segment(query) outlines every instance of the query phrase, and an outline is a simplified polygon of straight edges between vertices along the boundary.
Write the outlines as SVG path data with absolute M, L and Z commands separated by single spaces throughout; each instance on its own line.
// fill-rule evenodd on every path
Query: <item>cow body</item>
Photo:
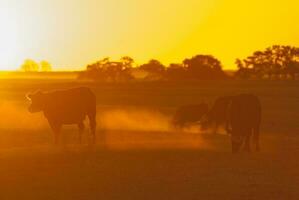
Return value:
M 210 127 L 213 126 L 214 132 L 215 133 L 216 133 L 219 127 L 222 126 L 227 126 L 228 109 L 232 99 L 232 96 L 223 96 L 225 97 L 220 97 L 216 99 L 213 106 L 210 110 L 207 115 L 207 118 L 205 122 L 205 125 Z
M 200 122 L 200 121 L 204 115 L 208 112 L 208 104 L 202 103 L 203 104 L 193 105 L 189 105 L 183 106 L 178 108 L 175 114 L 173 121 L 174 126 L 178 128 L 182 128 L 189 124 Z
M 96 116 L 96 98 L 93 92 L 88 88 L 83 87 L 79 88 L 76 88 L 65 90 L 49 92 L 45 93 L 39 92 L 29 95 L 28 96 L 32 103 L 29 108 L 29 111 L 33 113 L 42 111 L 47 119 L 51 128 L 55 134 L 55 142 L 58 142 L 59 133 L 62 125 L 69 124 L 77 124 L 79 129 L 79 140 L 81 143 L 81 135 L 84 129 L 84 121 L 87 115 L 89 120 L 91 132 L 93 136 L 93 141 L 95 142 Z
M 228 114 L 228 131 L 231 133 L 232 149 L 233 152 L 238 152 L 240 149 L 243 143 L 245 143 L 245 150 L 250 152 L 250 140 L 252 135 L 256 144 L 256 149 L 258 152 L 260 148 L 259 143 L 259 132 L 261 120 L 261 105 L 259 100 L 256 96 L 249 94 L 242 94 L 237 96 L 232 97 L 231 103 L 229 107 Z

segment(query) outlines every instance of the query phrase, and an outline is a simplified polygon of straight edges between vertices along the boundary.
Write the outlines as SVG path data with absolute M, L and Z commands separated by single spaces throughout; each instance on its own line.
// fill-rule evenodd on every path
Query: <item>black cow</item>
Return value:
M 221 97 L 217 98 L 212 107 L 208 113 L 205 119 L 203 120 L 202 125 L 203 129 L 210 127 L 213 127 L 213 132 L 216 133 L 219 127 L 222 126 L 227 126 L 228 109 L 230 104 L 232 100 L 232 96 L 223 96 L 225 97 Z
M 242 94 L 232 97 L 231 103 L 228 110 L 228 123 L 227 130 L 231 133 L 232 151 L 234 153 L 239 151 L 243 143 L 245 142 L 245 150 L 249 152 L 250 150 L 250 140 L 252 135 L 256 144 L 256 150 L 258 151 L 260 150 L 259 139 L 259 132 L 261 121 L 261 104 L 259 100 L 255 95 L 247 94 Z
M 184 128 L 186 125 L 194 123 L 200 122 L 202 118 L 208 111 L 208 104 L 204 103 L 200 103 L 202 104 L 194 105 L 189 105 L 183 106 L 178 108 L 174 116 L 173 121 L 173 125 L 177 128 Z
M 89 88 L 82 87 L 65 90 L 56 91 L 50 92 L 37 92 L 33 94 L 29 94 L 28 97 L 31 101 L 31 104 L 29 108 L 29 112 L 33 113 L 43 111 L 44 115 L 47 119 L 51 128 L 55 135 L 55 143 L 57 143 L 59 138 L 59 133 L 62 125 L 67 124 L 77 124 L 79 129 L 79 142 L 81 142 L 81 136 L 84 130 L 84 121 L 87 115 L 89 120 L 91 132 L 93 137 L 93 142 L 95 142 L 96 120 L 96 98 L 93 92 Z

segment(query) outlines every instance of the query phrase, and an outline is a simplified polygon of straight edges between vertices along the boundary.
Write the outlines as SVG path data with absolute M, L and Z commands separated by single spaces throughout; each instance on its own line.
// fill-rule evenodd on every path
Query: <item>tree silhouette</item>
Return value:
M 166 70 L 166 79 L 168 80 L 172 80 L 177 81 L 186 80 L 187 78 L 186 74 L 186 70 L 183 65 L 184 64 L 173 64 L 173 63 L 169 65 Z
M 140 66 L 138 67 L 142 70 L 148 73 L 148 75 L 146 77 L 147 80 L 158 80 L 163 79 L 165 70 L 165 67 L 160 61 L 153 59 L 147 63 Z
M 122 63 L 125 68 L 132 68 L 135 61 L 134 60 L 134 59 L 128 56 L 125 56 L 120 59 Z
M 26 59 L 20 67 L 21 70 L 25 72 L 35 72 L 39 71 L 39 64 L 33 60 L 31 59 Z
M 267 48 L 263 51 L 257 51 L 252 54 L 254 55 L 249 56 L 245 59 L 242 60 L 238 59 L 236 60 L 236 64 L 238 68 L 238 71 L 236 75 L 242 78 L 270 78 L 270 79 L 279 77 L 284 76 L 289 76 L 294 79 L 299 72 L 299 48 L 288 46 L 273 45 L 275 46 Z
M 52 68 L 51 64 L 47 61 L 44 60 L 40 62 L 40 65 L 41 71 L 46 72 L 48 72 L 52 70 Z
M 196 55 L 190 59 L 186 59 L 183 61 L 183 65 L 186 69 L 188 79 L 203 80 L 209 80 L 222 79 L 226 78 L 226 74 L 223 72 L 221 62 L 217 59 L 210 55 Z
M 140 79 L 154 81 L 160 80 L 177 81 L 202 80 L 216 80 L 229 78 L 222 69 L 221 61 L 210 55 L 197 55 L 189 59 L 185 59 L 182 63 L 174 64 L 170 64 L 167 68 L 159 61 L 155 59 L 150 60 L 146 63 L 136 67 L 134 60 L 130 57 L 126 56 L 122 57 L 119 61 L 110 61 L 110 58 L 107 57 L 87 66 L 86 70 L 80 74 L 79 78 L 96 80 L 99 81 L 105 81 L 118 82 L 129 81 L 135 79 Z M 242 64 L 240 60 L 240 65 Z
M 135 61 L 133 59 L 129 57 L 125 57 L 121 58 L 121 61 L 110 61 L 110 58 L 106 57 L 92 64 L 88 65 L 85 72 L 81 73 L 79 78 L 84 78 L 91 79 L 99 81 L 107 81 L 111 82 L 128 81 L 132 79 L 133 78 L 131 74 L 132 65 Z
M 238 78 L 245 79 L 249 79 L 252 75 L 252 70 L 247 67 L 245 67 L 245 65 L 240 59 L 236 59 L 235 64 L 236 64 L 238 69 L 235 76 Z

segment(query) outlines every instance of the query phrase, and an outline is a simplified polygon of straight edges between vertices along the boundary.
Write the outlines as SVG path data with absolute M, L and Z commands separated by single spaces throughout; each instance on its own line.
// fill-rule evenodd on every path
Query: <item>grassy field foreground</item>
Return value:
M 2 80 L 0 88 L 0 108 L 2 115 L 0 122 L 0 199 L 142 199 L 299 199 L 299 140 L 298 131 L 299 103 L 298 83 L 285 81 L 273 82 L 234 81 L 186 83 L 145 83 L 113 84 L 87 83 L 59 80 L 13 80 Z M 168 124 L 177 106 L 204 101 L 211 104 L 217 96 L 235 94 L 244 92 L 259 95 L 263 106 L 263 124 L 261 132 L 262 153 L 231 155 L 230 150 L 229 135 L 202 133 L 196 127 L 180 132 L 173 131 Z M 106 129 L 105 135 L 98 130 L 98 146 L 76 145 L 76 127 L 65 127 L 63 134 L 64 143 L 57 147 L 52 145 L 52 135 L 42 114 L 31 115 L 26 110 L 28 103 L 25 97 L 26 93 L 37 89 L 48 90 L 68 88 L 77 86 L 88 86 L 96 93 L 98 101 L 98 126 Z M 105 137 L 105 145 L 101 144 Z M 88 133 L 85 137 L 86 144 Z

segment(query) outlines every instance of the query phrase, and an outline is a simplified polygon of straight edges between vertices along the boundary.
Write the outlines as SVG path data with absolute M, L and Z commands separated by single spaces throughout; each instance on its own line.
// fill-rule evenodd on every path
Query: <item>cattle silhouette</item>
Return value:
M 246 151 L 250 152 L 250 144 L 251 136 L 253 136 L 256 146 L 256 150 L 259 151 L 260 149 L 259 139 L 261 119 L 261 114 L 262 110 L 261 108 L 261 104 L 257 96 L 250 94 L 243 94 L 235 96 L 231 97 L 231 102 L 228 109 L 227 131 L 231 133 L 232 151 L 234 153 L 238 152 L 244 143 L 246 143 L 244 147 Z
M 187 105 L 179 107 L 176 112 L 172 121 L 174 126 L 177 128 L 183 128 L 188 125 L 193 123 L 197 123 L 201 121 L 202 117 L 208 112 L 208 104 L 204 103 L 200 103 L 202 104 L 192 105 Z
M 216 99 L 212 107 L 207 114 L 202 122 L 202 128 L 205 129 L 209 128 L 213 128 L 213 132 L 216 133 L 219 127 L 222 126 L 227 126 L 228 109 L 232 99 L 232 96 L 223 96 L 225 97 L 220 97 Z
M 49 124 L 55 135 L 55 143 L 58 143 L 60 132 L 62 125 L 67 124 L 77 124 L 79 131 L 79 142 L 81 143 L 81 136 L 84 130 L 84 121 L 86 117 L 88 117 L 90 126 L 91 133 L 93 138 L 93 143 L 95 143 L 96 119 L 96 97 L 92 91 L 89 88 L 82 87 L 65 90 L 59 90 L 51 92 L 37 92 L 26 96 L 31 100 L 31 104 L 28 110 L 32 113 L 39 112 L 43 112 L 49 123 Z

